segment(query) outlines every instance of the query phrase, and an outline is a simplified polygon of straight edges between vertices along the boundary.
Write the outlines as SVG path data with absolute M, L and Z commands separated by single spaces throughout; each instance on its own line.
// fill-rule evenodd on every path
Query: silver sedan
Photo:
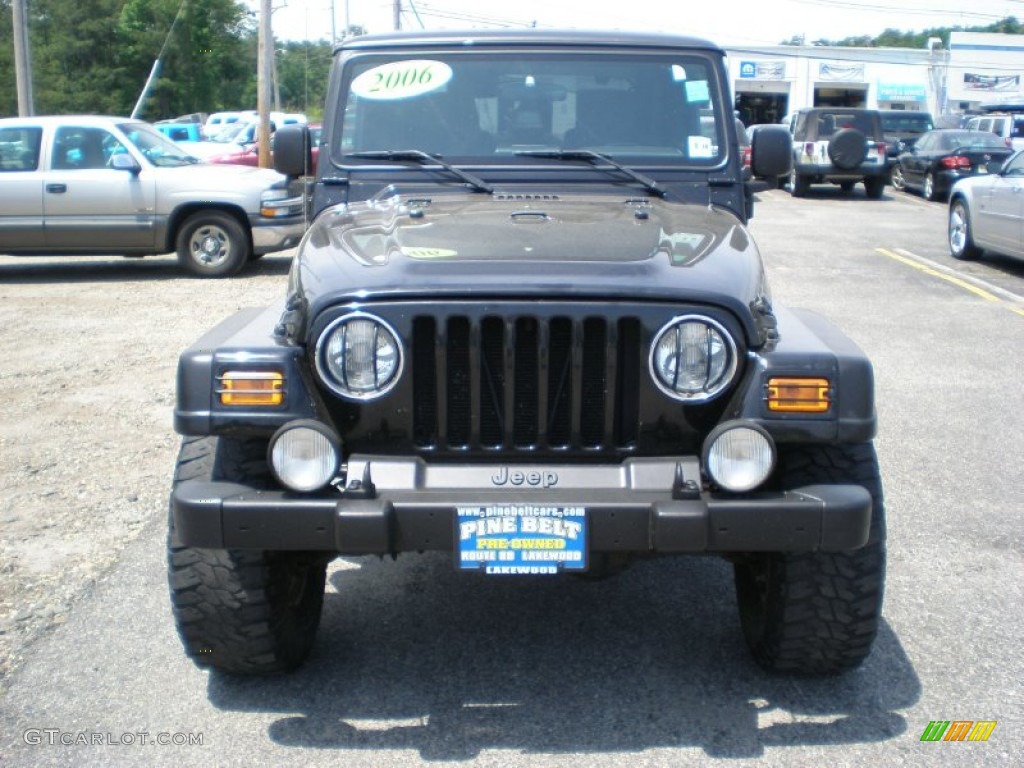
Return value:
M 966 178 L 954 184 L 950 201 L 948 224 L 948 240 L 952 257 L 963 260 L 977 259 L 985 249 L 1011 256 L 1024 257 L 1024 150 L 1009 158 L 997 173 Z

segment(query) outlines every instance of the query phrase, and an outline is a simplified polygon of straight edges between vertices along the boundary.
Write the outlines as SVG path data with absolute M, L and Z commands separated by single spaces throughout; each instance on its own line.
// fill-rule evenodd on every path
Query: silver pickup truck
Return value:
M 177 252 L 181 265 L 194 276 L 221 277 L 237 273 L 250 259 L 297 245 L 305 229 L 301 195 L 290 194 L 285 177 L 271 170 L 202 163 L 144 122 L 125 118 L 90 116 L 66 116 L 0 119 L 0 253 L 20 255 L 58 254 L 67 255 L 112 254 L 139 256 Z

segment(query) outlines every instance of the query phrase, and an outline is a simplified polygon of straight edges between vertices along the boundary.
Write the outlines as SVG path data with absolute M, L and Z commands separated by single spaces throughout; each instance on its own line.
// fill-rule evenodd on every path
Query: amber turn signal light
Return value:
M 220 397 L 221 404 L 227 406 L 280 406 L 284 399 L 284 377 L 282 373 L 274 371 L 226 371 L 220 378 L 221 387 L 217 390 Z
M 822 413 L 829 411 L 831 403 L 830 382 L 825 378 L 788 377 L 786 378 L 769 378 L 767 385 L 767 398 L 768 410 L 772 412 Z

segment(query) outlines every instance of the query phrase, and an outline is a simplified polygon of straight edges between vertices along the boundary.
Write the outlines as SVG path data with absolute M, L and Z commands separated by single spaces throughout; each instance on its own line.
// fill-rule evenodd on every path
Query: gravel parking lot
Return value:
M 217 321 L 244 306 L 264 305 L 281 296 L 291 252 L 264 258 L 237 279 L 199 281 L 185 276 L 174 259 L 20 258 L 0 256 L 0 321 L 7 330 L 0 340 L 0 572 L 0 678 L 19 664 L 25 649 L 45 628 L 64 622 L 72 601 L 115 561 L 122 549 L 166 502 L 178 442 L 171 422 L 177 354 Z

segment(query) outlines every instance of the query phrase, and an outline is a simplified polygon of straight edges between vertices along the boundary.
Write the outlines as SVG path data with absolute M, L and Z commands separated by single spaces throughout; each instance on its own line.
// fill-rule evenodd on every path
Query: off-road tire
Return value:
M 187 217 L 178 229 L 176 240 L 176 248 L 179 264 L 192 275 L 200 277 L 225 277 L 237 274 L 250 259 L 253 249 L 247 231 L 236 218 L 225 212 L 216 210 L 201 210 Z
M 979 258 L 983 251 L 974 242 L 970 217 L 966 204 L 961 198 L 956 198 L 950 206 L 947 234 L 951 255 L 958 260 L 973 260 Z
M 864 179 L 863 183 L 865 188 L 866 196 L 870 199 L 874 200 L 881 199 L 884 193 L 885 181 L 884 177 L 873 177 Z
M 800 174 L 793 170 L 790 175 L 789 182 L 791 197 L 804 197 L 809 190 L 810 184 L 808 177 Z
M 867 142 L 863 133 L 853 128 L 845 128 L 838 131 L 830 137 L 827 152 L 830 159 L 835 167 L 848 171 L 857 169 L 865 159 L 867 155 Z
M 319 623 L 324 591 L 326 565 L 330 556 L 320 553 L 206 549 L 184 546 L 176 539 L 172 519 L 168 539 L 168 575 L 173 616 L 185 651 L 199 667 L 208 667 L 235 674 L 262 675 L 289 671 L 300 665 L 309 654 Z M 219 438 L 184 438 L 173 483 L 194 479 L 235 481 L 259 488 L 268 486 L 264 441 Z
M 875 451 L 870 443 L 857 445 L 790 448 L 780 455 L 781 484 L 784 489 L 813 484 L 859 484 L 870 492 L 874 502 L 868 543 L 862 549 L 840 552 L 780 553 L 750 553 L 735 561 L 734 572 L 741 623 L 746 640 L 757 663 L 768 671 L 801 675 L 831 675 L 855 668 L 869 655 L 880 622 L 885 570 L 885 522 L 881 483 Z

